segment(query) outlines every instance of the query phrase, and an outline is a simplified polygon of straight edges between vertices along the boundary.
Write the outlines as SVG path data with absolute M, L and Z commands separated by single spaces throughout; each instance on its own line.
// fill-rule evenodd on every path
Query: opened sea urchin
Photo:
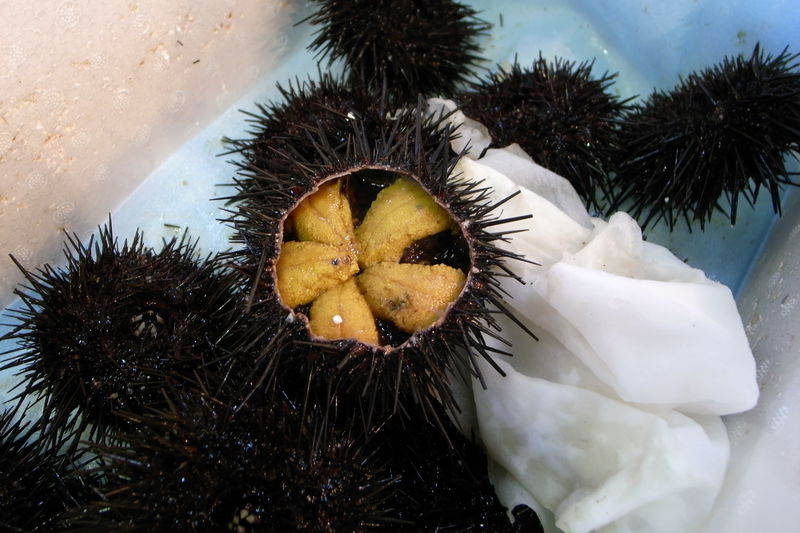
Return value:
M 251 290 L 250 307 L 264 344 L 285 348 L 262 350 L 271 368 L 295 376 L 285 379 L 302 383 L 328 381 L 338 390 L 357 394 L 371 409 L 394 411 L 401 397 L 419 404 L 430 413 L 438 402 L 457 410 L 448 383 L 448 372 L 476 372 L 471 357 L 492 358 L 484 336 L 499 336 L 493 314 L 506 312 L 497 276 L 514 276 L 505 260 L 519 257 L 494 245 L 506 236 L 493 228 L 517 219 L 502 219 L 480 184 L 466 181 L 450 175 L 458 157 L 449 151 L 450 131 L 440 121 L 412 108 L 382 115 L 383 128 L 368 135 L 358 115 L 351 119 L 351 132 L 345 144 L 332 144 L 323 131 L 312 134 L 318 152 L 312 161 L 302 160 L 299 153 L 288 159 L 286 173 L 270 173 L 254 167 L 244 170 L 261 192 L 259 197 L 244 191 L 237 215 L 232 220 L 243 248 L 234 255 L 237 268 L 248 277 Z

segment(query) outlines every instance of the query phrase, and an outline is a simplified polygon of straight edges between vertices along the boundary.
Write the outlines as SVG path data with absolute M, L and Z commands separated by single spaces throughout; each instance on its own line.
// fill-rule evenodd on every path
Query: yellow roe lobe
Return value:
M 289 307 L 295 307 L 310 303 L 325 291 L 349 279 L 358 272 L 357 262 L 353 256 L 349 255 L 347 249 L 322 243 L 289 241 L 284 243 L 276 266 L 278 291 L 283 303 Z
M 366 301 L 357 287 L 355 280 L 351 279 L 325 292 L 314 301 L 310 311 L 310 328 L 312 333 L 317 336 L 329 339 L 352 338 L 368 343 L 377 344 L 379 340 L 374 318 Z
M 349 200 L 342 192 L 343 180 L 356 180 L 357 173 L 323 183 L 318 190 L 300 202 L 287 218 L 283 230 L 299 239 L 284 242 L 275 268 L 277 288 L 281 301 L 290 308 L 310 304 L 309 329 L 315 337 L 329 339 L 355 339 L 375 346 L 381 342 L 375 318 L 391 321 L 402 331 L 412 334 L 430 326 L 443 316 L 451 302 L 457 299 L 466 281 L 465 272 L 442 264 L 426 265 L 399 262 L 407 248 L 417 241 L 457 226 L 448 213 L 414 180 L 386 172 L 393 180 L 379 192 L 369 207 L 360 226 L 355 228 Z
M 356 236 L 360 252 L 359 263 L 362 268 L 384 261 L 398 262 L 406 248 L 416 240 L 438 233 L 452 226 L 452 220 L 446 211 L 420 186 L 410 179 L 402 177 L 380 192 L 368 211 L 362 223 L 356 230 Z
M 376 317 L 393 321 L 401 330 L 411 333 L 429 326 L 442 317 L 449 304 L 457 298 L 467 278 L 463 272 L 445 265 L 421 265 L 417 264 L 382 262 L 368 268 L 357 278 L 358 284 L 365 296 L 366 301 Z
M 335 179 L 322 184 L 317 192 L 311 195 L 298 205 L 291 214 L 291 223 L 300 241 L 312 241 L 346 248 L 355 254 L 355 241 L 353 221 L 349 202 L 345 196 L 341 194 L 341 180 Z

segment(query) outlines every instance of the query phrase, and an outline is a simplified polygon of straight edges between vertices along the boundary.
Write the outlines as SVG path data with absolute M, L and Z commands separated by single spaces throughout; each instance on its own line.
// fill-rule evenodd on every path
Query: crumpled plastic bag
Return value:
M 512 268 L 527 282 L 524 287 L 509 278 L 503 287 L 513 295 L 507 305 L 540 339 L 535 342 L 509 320 L 502 319 L 503 336 L 513 343 L 513 358 L 497 357 L 497 363 L 507 375 L 501 376 L 486 361 L 479 362 L 485 389 L 477 379 L 471 384 L 475 405 L 466 405 L 460 421 L 465 431 L 476 430 L 490 458 L 492 475 L 499 497 L 508 508 L 524 502 L 539 511 L 549 532 L 699 532 L 711 509 L 723 481 L 729 453 L 727 434 L 719 416 L 751 409 L 759 398 L 753 358 L 731 291 L 683 262 L 661 246 L 644 241 L 637 223 L 625 213 L 617 213 L 607 221 L 589 217 L 569 182 L 535 164 L 518 146 L 486 150 L 482 157 L 472 150 L 453 171 L 464 179 L 482 180 L 494 190 L 495 202 L 515 192 L 520 194 L 503 204 L 503 217 L 533 214 L 533 218 L 503 229 L 527 229 L 514 235 L 506 246 L 538 264 L 516 263 Z M 470 143 L 470 132 L 483 132 L 474 122 L 458 142 Z M 446 102 L 434 101 L 431 108 L 450 107 Z

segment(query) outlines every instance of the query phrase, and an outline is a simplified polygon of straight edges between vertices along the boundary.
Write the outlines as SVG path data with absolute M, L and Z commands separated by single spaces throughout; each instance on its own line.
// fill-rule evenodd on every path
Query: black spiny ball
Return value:
M 369 87 L 380 89 L 385 85 L 390 94 L 405 102 L 415 102 L 419 94 L 430 96 L 451 94 L 457 85 L 469 77 L 472 69 L 479 61 L 477 38 L 488 30 L 488 24 L 476 18 L 476 11 L 453 0 L 315 0 L 320 9 L 308 19 L 312 24 L 320 26 L 309 48 L 332 62 L 343 58 L 351 79 L 366 83 Z
M 678 219 L 683 218 L 689 223 L 698 222 L 702 228 L 716 209 L 723 209 L 722 198 L 730 205 L 730 222 L 735 223 L 740 197 L 752 205 L 762 187 L 768 190 L 775 212 L 780 210 L 780 189 L 783 184 L 799 185 L 786 165 L 785 156 L 795 157 L 800 144 L 800 72 L 798 68 L 798 54 L 790 54 L 785 50 L 776 56 L 766 55 L 757 44 L 750 57 L 725 58 L 720 64 L 688 76 L 670 92 L 656 91 L 635 108 L 624 120 L 621 133 L 623 150 L 617 182 L 620 192 L 616 206 L 628 208 L 647 225 L 662 219 L 672 228 Z
M 592 62 L 577 63 L 558 59 L 549 63 L 540 56 L 530 68 L 521 67 L 516 61 L 507 72 L 502 71 L 490 74 L 487 79 L 472 85 L 470 91 L 460 96 L 461 106 L 466 115 L 484 124 L 492 135 L 494 147 L 502 147 L 516 142 L 539 164 L 568 179 L 588 206 L 596 205 L 596 198 L 607 193 L 607 175 L 611 171 L 618 148 L 618 118 L 627 105 L 608 91 L 616 75 L 605 74 L 596 79 L 591 76 Z
M 216 360 L 225 355 L 224 347 L 236 302 L 233 277 L 210 262 L 197 259 L 194 245 L 184 238 L 171 240 L 158 252 L 144 246 L 141 233 L 119 247 L 109 225 L 85 246 L 72 236 L 65 250 L 66 265 L 59 269 L 48 265 L 34 273 L 21 267 L 29 286 L 17 291 L 24 306 L 13 314 L 18 322 L 7 337 L 17 341 L 17 348 L 5 355 L 5 366 L 18 369 L 23 378 L 21 401 L 43 399 L 42 424 L 50 435 L 74 432 L 77 437 L 86 427 L 91 428 L 90 439 L 123 424 L 113 413 L 120 410 L 139 412 L 147 406 L 163 402 L 160 390 L 173 376 L 208 372 Z

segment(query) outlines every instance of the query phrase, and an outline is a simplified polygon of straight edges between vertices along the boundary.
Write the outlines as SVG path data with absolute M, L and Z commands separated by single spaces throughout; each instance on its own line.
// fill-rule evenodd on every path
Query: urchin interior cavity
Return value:
M 324 339 L 353 339 L 377 346 L 400 346 L 416 333 L 436 324 L 462 292 L 470 266 L 470 256 L 466 239 L 460 225 L 442 204 L 427 192 L 414 177 L 406 173 L 384 168 L 362 168 L 329 179 L 301 200 L 284 220 L 282 242 L 275 268 L 277 290 L 282 303 L 296 312 L 306 315 L 312 336 Z

